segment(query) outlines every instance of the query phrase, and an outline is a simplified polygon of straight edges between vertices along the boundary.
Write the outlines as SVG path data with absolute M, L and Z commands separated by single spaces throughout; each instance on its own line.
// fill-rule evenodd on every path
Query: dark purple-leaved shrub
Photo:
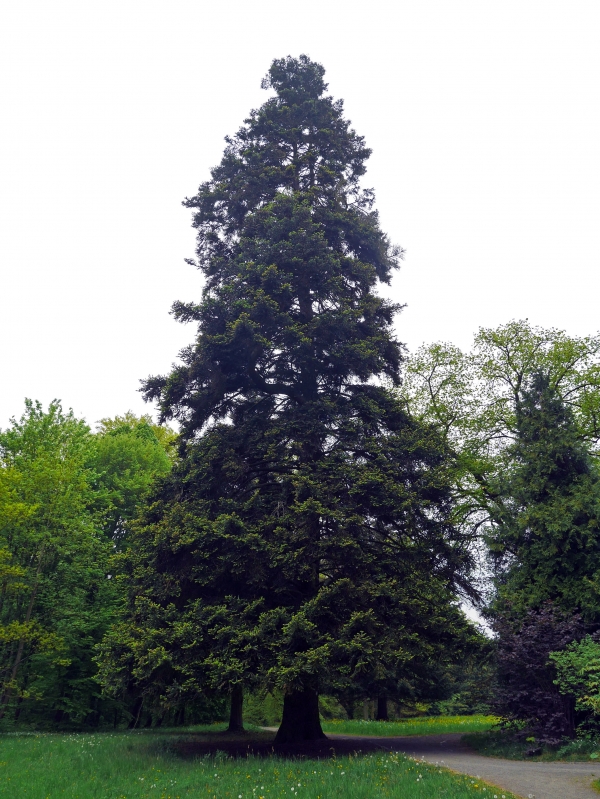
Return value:
M 579 722 L 575 710 L 575 700 L 573 696 L 561 694 L 554 682 L 557 676 L 555 666 L 549 659 L 550 652 L 561 650 L 571 642 L 581 639 L 586 632 L 581 616 L 577 614 L 566 614 L 549 602 L 540 609 L 529 611 L 519 618 L 508 611 L 496 618 L 493 625 L 498 637 L 497 642 L 498 683 L 492 709 L 509 727 L 524 723 L 526 731 L 542 743 L 557 744 L 565 737 L 572 738 Z

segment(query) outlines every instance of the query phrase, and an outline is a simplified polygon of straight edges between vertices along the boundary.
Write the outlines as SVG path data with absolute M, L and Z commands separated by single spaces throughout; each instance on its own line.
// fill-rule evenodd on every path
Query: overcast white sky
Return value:
M 599 1 L 457 0 L 355 1 L 189 0 L 22 0 L 4 3 L 0 12 L 0 428 L 22 411 L 24 396 L 47 402 L 56 396 L 90 422 L 128 410 L 147 411 L 137 390 L 140 378 L 167 371 L 180 348 L 193 339 L 194 329 L 176 324 L 168 314 L 172 301 L 199 299 L 201 275 L 182 261 L 194 252 L 194 232 L 181 200 L 195 191 L 221 157 L 224 135 L 235 132 L 250 109 L 267 99 L 259 84 L 273 57 L 306 53 L 325 65 L 331 94 L 345 99 L 347 114 L 373 151 L 366 183 L 375 188 L 383 229 L 408 252 L 392 294 L 407 306 L 397 323 L 399 337 L 411 348 L 442 338 L 467 348 L 475 329 L 521 318 L 583 336 L 599 329 L 600 173 L 600 7 Z

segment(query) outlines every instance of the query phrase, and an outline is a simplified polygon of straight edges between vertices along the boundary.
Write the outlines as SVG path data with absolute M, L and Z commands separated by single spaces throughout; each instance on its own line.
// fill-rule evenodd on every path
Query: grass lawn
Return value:
M 533 739 L 525 740 L 516 737 L 514 733 L 501 730 L 494 730 L 487 732 L 466 735 L 464 740 L 467 744 L 480 753 L 488 756 L 519 760 L 550 761 L 600 761 L 600 740 L 574 740 L 557 747 L 540 746 Z M 526 755 L 526 751 L 538 748 L 542 749 L 541 754 L 531 757 Z
M 188 759 L 175 753 L 177 742 L 196 740 L 199 732 L 182 734 L 179 730 L 170 735 L 161 731 L 109 734 L 7 734 L 0 736 L 0 796 L 15 799 L 176 799 L 207 797 L 211 799 L 370 799 L 376 796 L 400 799 L 467 799 L 478 797 L 514 799 L 511 794 L 501 792 L 478 780 L 460 776 L 408 759 L 397 753 L 381 753 L 325 760 L 268 758 L 255 757 L 234 759 L 221 753 Z M 212 729 L 204 738 L 227 742 L 227 736 Z
M 324 722 L 322 726 L 326 733 L 335 733 L 347 735 L 382 736 L 402 736 L 435 734 L 460 733 L 464 734 L 489 731 L 498 721 L 494 716 L 473 715 L 471 716 L 458 716 L 450 717 L 446 716 L 422 717 L 398 721 L 381 722 L 371 721 L 332 721 Z

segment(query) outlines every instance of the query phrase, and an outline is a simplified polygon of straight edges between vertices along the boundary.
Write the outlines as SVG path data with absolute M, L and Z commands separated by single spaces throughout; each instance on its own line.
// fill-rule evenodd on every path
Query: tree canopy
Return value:
M 324 688 L 340 694 L 359 684 L 382 692 L 415 693 L 434 682 L 435 667 L 469 644 L 475 633 L 458 607 L 457 590 L 469 591 L 469 554 L 449 520 L 451 500 L 446 474 L 447 447 L 432 426 L 415 422 L 382 380 L 399 383 L 402 349 L 391 331 L 397 307 L 375 293 L 377 284 L 388 282 L 401 254 L 380 230 L 372 191 L 360 187 L 369 150 L 343 117 L 343 104 L 327 95 L 323 67 L 303 56 L 275 60 L 262 86 L 275 92 L 228 141 L 223 159 L 195 196 L 187 200 L 198 233 L 196 264 L 205 278 L 202 302 L 173 305 L 176 318 L 197 323 L 197 336 L 170 375 L 146 380 L 145 397 L 158 401 L 163 420 L 176 418 L 181 426 L 180 461 L 136 526 L 125 563 L 130 595 L 128 614 L 105 648 L 103 671 L 106 681 L 133 676 L 161 701 L 195 687 L 276 686 L 284 691 L 284 716 L 278 740 L 319 737 L 317 694 Z
M 600 337 L 572 338 L 562 331 L 532 327 L 527 321 L 511 322 L 496 329 L 480 329 L 469 354 L 450 344 L 436 344 L 421 348 L 407 364 L 407 378 L 400 391 L 415 415 L 435 425 L 453 452 L 454 521 L 479 550 L 488 588 L 486 612 L 497 634 L 498 666 L 495 711 L 507 721 L 523 723 L 541 740 L 556 741 L 563 735 L 573 735 L 578 724 L 589 722 L 563 680 L 559 691 L 555 665 L 548 660 L 551 652 L 572 643 L 574 653 L 583 634 L 597 630 L 600 619 L 600 478 L 598 471 L 598 409 L 600 405 Z M 570 664 L 574 657 L 558 654 L 556 662 Z
M 101 430 L 94 436 L 85 422 L 55 401 L 45 411 L 39 402 L 26 401 L 24 414 L 0 434 L 0 719 L 10 711 L 12 718 L 22 717 L 38 723 L 94 724 L 120 714 L 122 706 L 101 696 L 93 650 L 114 620 L 119 597 L 111 565 L 116 544 L 122 541 L 124 526 L 147 493 L 151 482 L 170 468 L 170 459 L 146 419 L 137 419 L 132 415 L 102 422 Z
M 513 465 L 498 481 L 495 490 L 505 498 L 503 513 L 488 534 L 488 541 L 498 576 L 496 607 L 508 603 L 516 609 L 540 608 L 549 599 L 568 612 L 582 612 L 588 621 L 599 618 L 598 588 L 594 583 L 600 575 L 600 477 L 579 434 L 573 413 L 551 385 L 549 375 L 536 371 L 523 387 L 516 417 L 516 439 L 506 451 Z
M 417 418 L 435 425 L 453 452 L 452 480 L 454 484 L 454 521 L 472 541 L 486 539 L 498 556 L 498 531 L 518 515 L 522 521 L 525 516 L 516 508 L 533 501 L 533 494 L 526 499 L 523 493 L 527 484 L 534 493 L 533 472 L 525 476 L 526 451 L 530 453 L 532 470 L 549 468 L 553 459 L 560 459 L 566 447 L 587 474 L 569 482 L 574 475 L 564 475 L 563 491 L 581 492 L 563 507 L 557 494 L 546 494 L 544 505 L 548 513 L 554 513 L 556 522 L 563 515 L 563 524 L 576 523 L 573 503 L 585 502 L 589 521 L 597 511 L 593 510 L 597 468 L 597 449 L 600 438 L 598 411 L 600 404 L 600 336 L 572 337 L 559 330 L 533 327 L 526 321 L 512 321 L 495 329 L 481 329 L 475 338 L 472 351 L 464 353 L 454 345 L 439 343 L 420 348 L 407 362 L 401 395 Z M 535 380 L 544 380 L 546 401 L 535 410 L 531 393 Z M 509 559 L 495 557 L 495 566 L 507 565 Z M 538 442 L 534 447 L 531 437 L 536 423 Z M 552 423 L 549 418 L 551 411 L 557 415 Z M 591 553 L 581 541 L 582 552 Z M 590 528 L 584 537 L 595 535 Z M 580 583 L 585 574 L 579 572 Z

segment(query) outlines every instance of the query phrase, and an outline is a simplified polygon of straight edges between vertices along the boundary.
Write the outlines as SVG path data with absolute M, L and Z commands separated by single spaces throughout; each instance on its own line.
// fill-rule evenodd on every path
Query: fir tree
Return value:
M 565 612 L 582 612 L 588 621 L 598 619 L 598 591 L 594 584 L 600 571 L 600 480 L 595 466 L 583 443 L 572 412 L 551 385 L 547 374 L 539 372 L 532 376 L 516 409 L 517 438 L 510 451 L 514 466 L 501 490 L 507 501 L 495 533 L 490 541 L 499 576 L 499 596 L 497 608 L 508 602 L 515 610 L 540 609 L 546 601 L 553 601 Z
M 305 57 L 274 60 L 263 86 L 276 92 L 228 142 L 222 162 L 186 205 L 193 209 L 198 236 L 197 263 L 206 280 L 201 304 L 175 304 L 177 319 L 197 322 L 198 336 L 168 377 L 150 378 L 145 385 L 146 398 L 159 401 L 163 419 L 176 418 L 182 427 L 182 457 L 133 534 L 128 563 L 132 613 L 104 657 L 104 673 L 133 673 L 160 696 L 226 686 L 279 687 L 285 694 L 279 741 L 320 738 L 318 693 L 324 689 L 342 695 L 361 682 L 377 692 L 418 692 L 435 669 L 469 641 L 472 631 L 455 601 L 459 584 L 466 592 L 469 557 L 448 520 L 451 498 L 446 475 L 447 452 L 434 431 L 415 423 L 380 378 L 398 383 L 403 352 L 390 327 L 398 307 L 374 293 L 378 282 L 388 282 L 401 254 L 380 230 L 372 192 L 359 186 L 369 151 L 344 118 L 342 102 L 325 95 L 324 68 Z

